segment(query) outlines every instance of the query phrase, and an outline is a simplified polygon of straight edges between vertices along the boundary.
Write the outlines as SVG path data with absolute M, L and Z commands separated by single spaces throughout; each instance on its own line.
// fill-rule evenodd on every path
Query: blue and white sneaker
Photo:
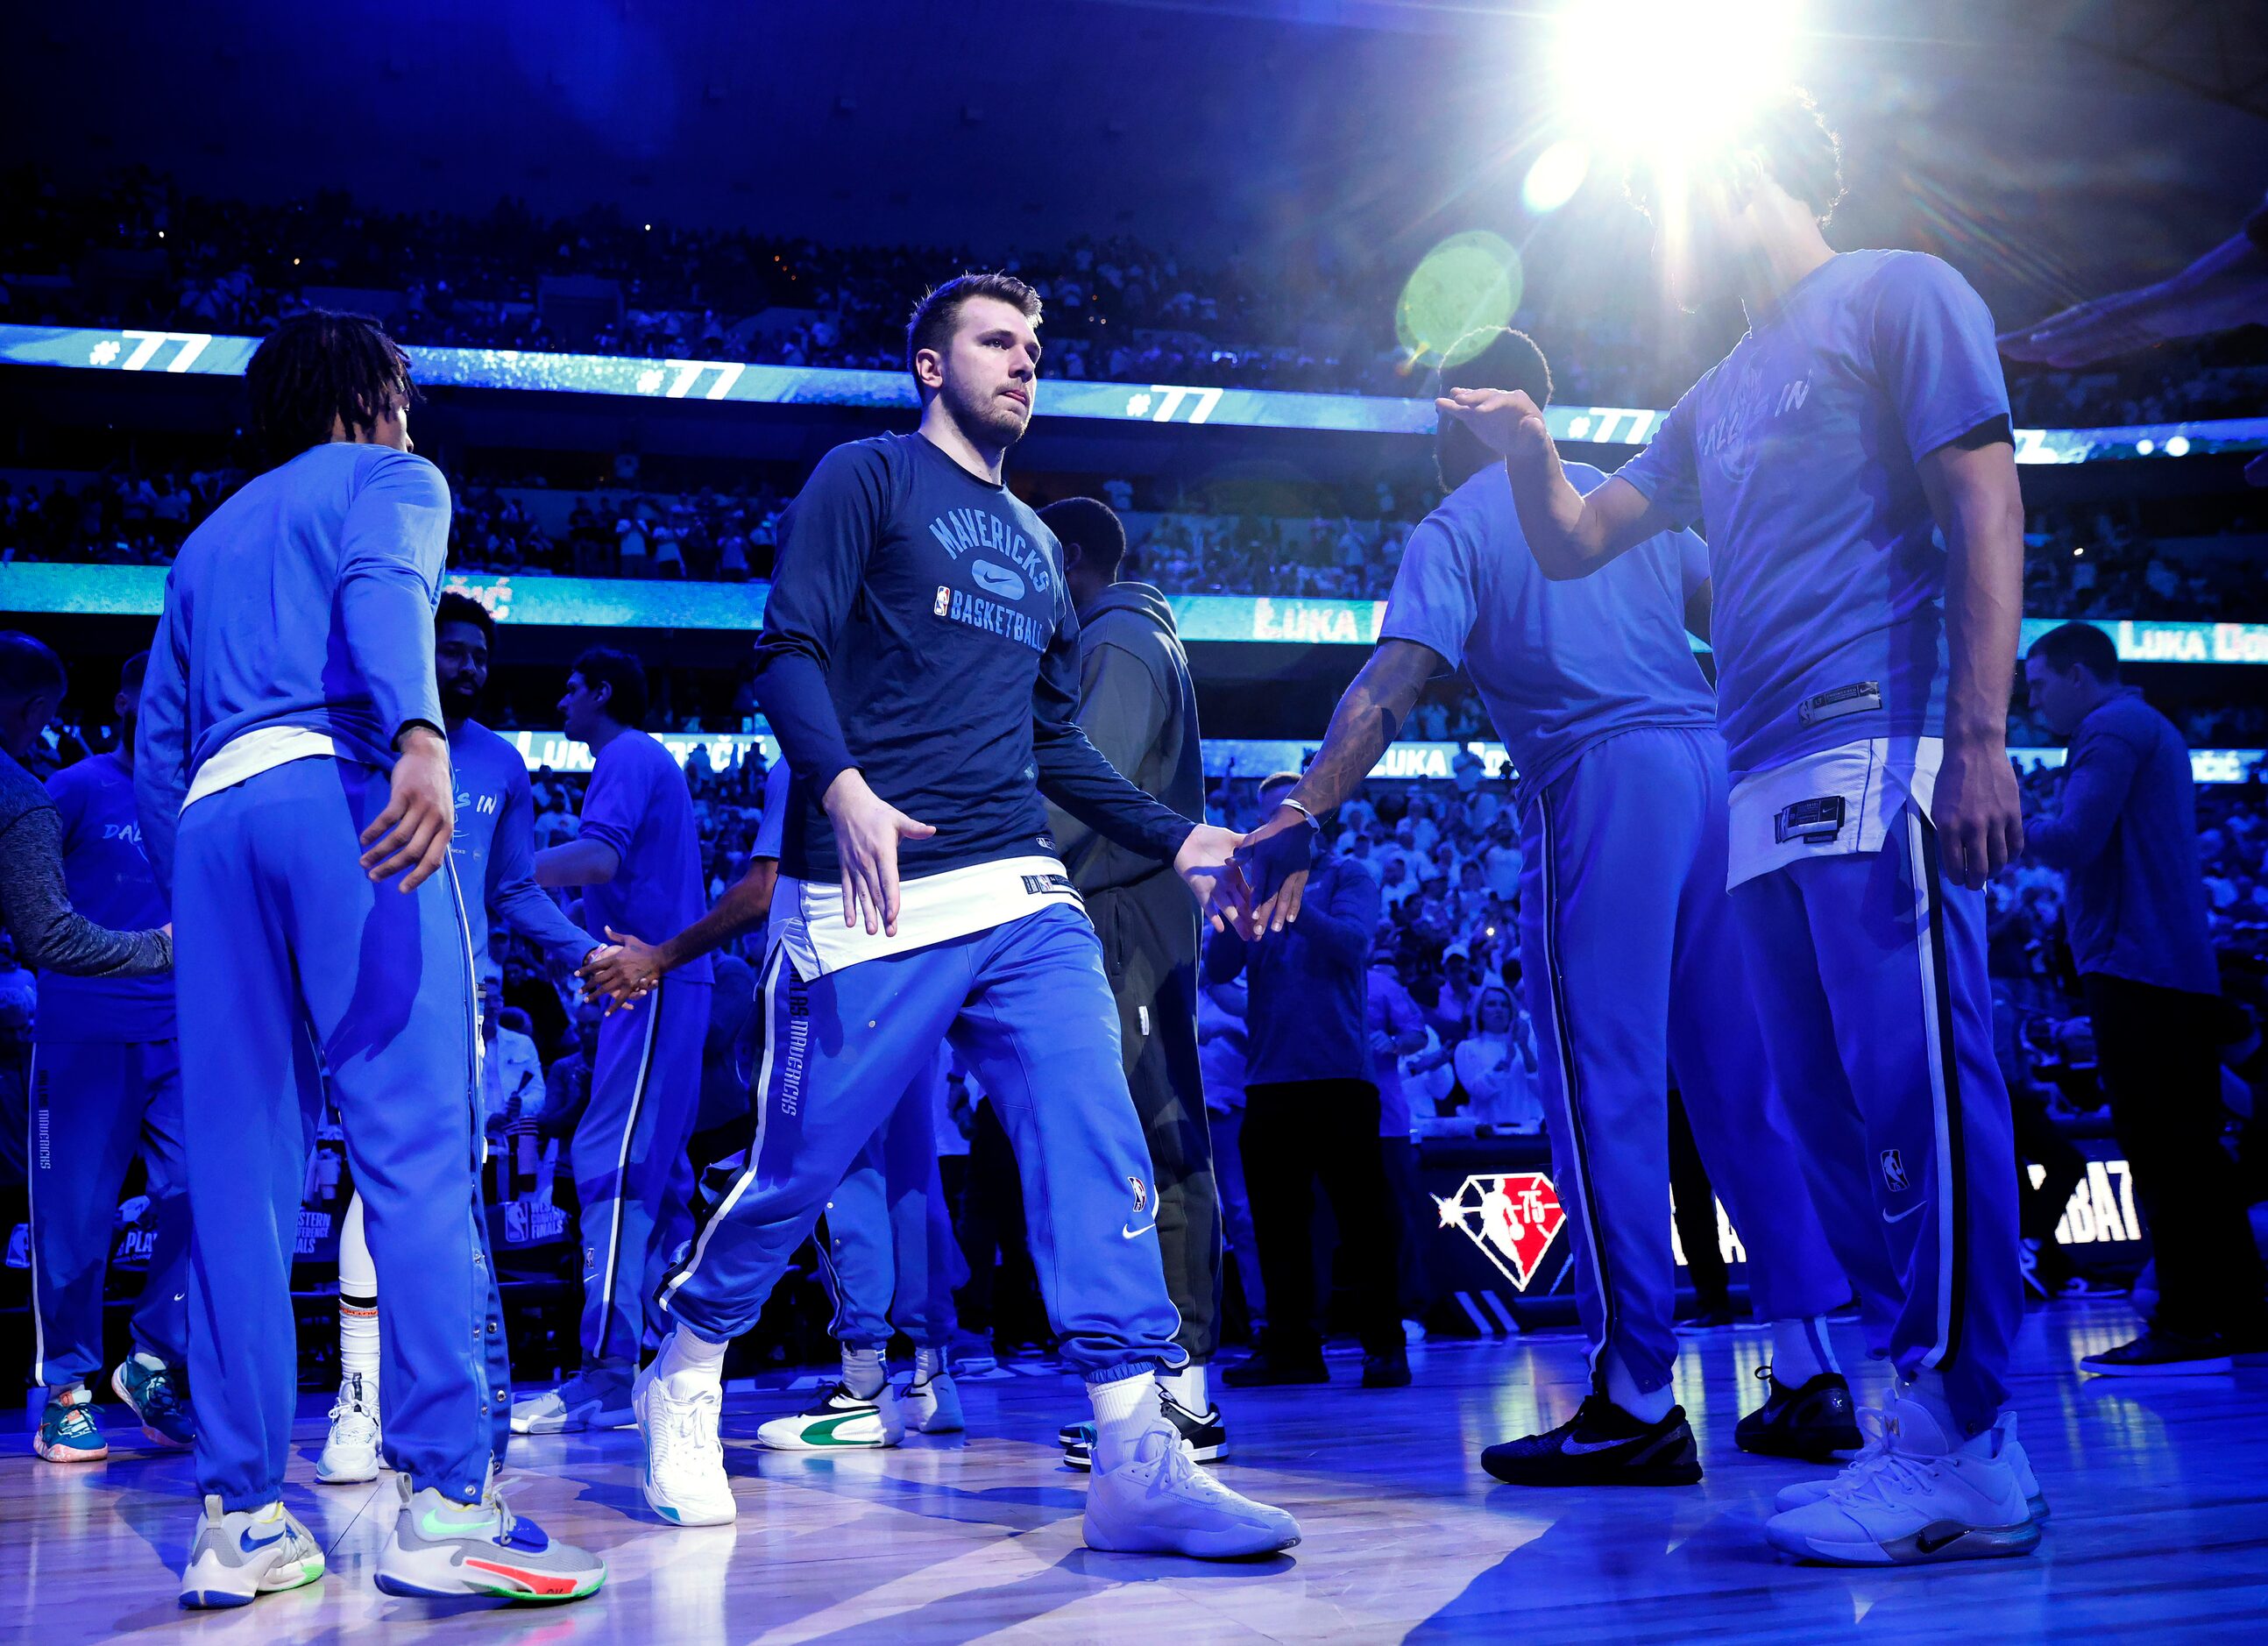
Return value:
M 457 1502 L 433 1487 L 414 1491 L 408 1473 L 396 1474 L 400 1497 L 394 1524 L 379 1555 L 373 1582 L 387 1595 L 420 1598 L 485 1597 L 517 1602 L 562 1603 L 584 1598 L 600 1590 L 608 1574 L 604 1560 L 586 1550 L 551 1540 L 534 1523 L 519 1518 L 504 1502 L 491 1468 L 479 1503 Z
M 635 1421 L 630 1402 L 633 1371 L 624 1366 L 603 1365 L 582 1369 L 556 1389 L 513 1404 L 510 1419 L 512 1433 L 532 1435 L 553 1434 L 627 1427 Z
M 218 1495 L 206 1495 L 179 1597 L 183 1606 L 202 1609 L 244 1606 L 262 1595 L 299 1587 L 318 1581 L 325 1573 L 323 1550 L 309 1531 L 278 1502 L 254 1510 L 225 1511 Z
M 63 1464 L 97 1462 L 108 1458 L 108 1448 L 94 1411 L 92 1397 L 82 1382 L 55 1391 L 47 1402 L 33 1444 L 38 1455 L 49 1462 Z
M 110 1379 L 114 1394 L 137 1414 L 145 1436 L 157 1445 L 183 1450 L 194 1445 L 196 1431 L 191 1406 L 181 1395 L 174 1370 L 157 1358 L 136 1350 L 114 1369 Z

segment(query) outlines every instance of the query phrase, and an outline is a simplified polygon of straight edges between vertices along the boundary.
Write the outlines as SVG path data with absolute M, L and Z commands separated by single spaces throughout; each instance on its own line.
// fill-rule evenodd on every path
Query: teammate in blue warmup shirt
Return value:
M 1548 576 L 1586 576 L 1665 530 L 1705 520 L 1713 575 L 1720 715 L 1732 764 L 1727 875 L 1772 1066 L 1805 1152 L 1815 1203 L 1845 1268 L 1863 1289 L 1887 1268 L 1897 1280 L 1888 1347 L 1899 1377 L 1877 1444 L 1832 1484 L 1788 1490 L 1767 1535 L 1797 1558 L 1874 1565 L 2023 1554 L 2040 1539 L 2030 1474 L 2005 1407 L 2009 1345 L 2021 1312 L 2013 1126 L 1992 1045 L 1982 886 L 2021 845 L 2021 808 L 2004 743 L 2021 598 L 2022 516 L 2003 381 L 1988 310 L 1955 270 L 1933 257 L 1897 251 L 1833 252 L 1820 228 L 1841 190 L 1838 145 L 1807 98 L 1793 92 L 1760 107 L 1667 184 L 1678 196 L 1655 203 L 1678 301 L 1742 298 L 1750 330 L 1669 412 L 1648 448 L 1587 493 L 1564 471 L 1538 408 L 1519 393 L 1460 391 L 1442 403 L 1506 459 L 1521 528 Z
M 186 1362 L 188 1208 L 182 1178 L 180 1096 L 172 976 L 80 978 L 51 970 L 40 978 L 30 1085 L 33 1147 L 28 1157 L 34 1383 L 55 1391 L 50 1404 L 80 1405 L 67 1398 L 101 1366 L 103 1297 L 122 1184 L 138 1150 L 144 1163 L 151 1246 L 132 1324 L 133 1350 L 109 1379 L 154 1443 L 180 1449 L 194 1440 L 194 1421 L 180 1384 Z M 142 846 L 133 786 L 134 730 L 147 653 L 127 662 L 114 706 L 122 724 L 119 748 L 58 771 L 45 785 L 58 816 L 65 882 L 71 906 L 98 925 L 123 931 L 162 926 L 169 918 Z M 89 1411 L 85 1424 L 43 1421 L 34 1448 L 51 1462 L 99 1461 L 109 1450 Z
M 487 680 L 495 625 L 486 609 L 466 595 L 443 594 L 434 621 L 436 674 L 453 775 L 455 828 L 450 849 L 475 962 L 480 996 L 492 1007 L 501 990 L 501 971 L 490 942 L 492 919 L 535 942 L 563 977 L 604 948 L 566 916 L 534 880 L 534 801 L 524 758 L 515 747 L 474 719 Z M 376 1278 L 365 1237 L 363 1200 L 357 1191 L 342 1219 L 340 1237 L 340 1387 L 315 1476 L 325 1484 L 350 1484 L 375 1479 L 383 1456 L 379 1331 Z M 501 1406 L 494 1413 L 500 1455 L 509 1436 L 508 1413 Z M 498 1384 L 509 1383 L 501 1340 L 496 1347 Z
M 1155 1371 L 1182 1362 L 1158 1249 L 1147 1151 L 1121 1067 L 1116 1015 L 1096 939 L 1047 836 L 1041 793 L 1115 839 L 1174 863 L 1207 898 L 1239 898 L 1241 881 L 1226 865 L 1237 837 L 1175 816 L 1113 771 L 1077 727 L 1078 635 L 1052 535 L 999 481 L 1002 458 L 1029 422 L 1040 353 L 1037 296 L 1012 277 L 963 276 L 923 298 L 909 328 L 908 358 L 924 406 L 920 432 L 847 444 L 823 458 L 790 513 L 758 653 L 758 697 L 795 774 L 761 998 L 767 1035 L 752 1155 L 663 1290 L 675 1328 L 636 1389 L 649 1504 L 680 1524 L 728 1521 L 736 1511 L 716 1431 L 725 1345 L 749 1326 L 832 1189 L 940 1043 L 950 1037 L 998 1104 L 1023 1172 L 1035 1255 L 1067 1362 L 1087 1379 L 1099 1430 L 1084 1530 L 1090 1546 L 1220 1556 L 1271 1552 L 1298 1539 L 1291 1516 L 1238 1497 L 1195 1466 L 1160 1411 Z
M 908 1428 L 925 1434 L 959 1431 L 964 1418 L 945 1354 L 957 1323 L 952 1292 L 968 1278 L 945 1203 L 935 1145 L 936 1087 L 946 1078 L 941 1055 L 923 1068 L 826 1201 L 821 1273 L 836 1305 L 830 1330 L 841 1347 L 841 1376 L 808 1410 L 768 1421 L 758 1429 L 759 1443 L 777 1450 L 814 1450 L 895 1446 Z M 702 920 L 655 945 L 629 933 L 583 968 L 590 994 L 611 998 L 609 1012 L 648 998 L 664 976 L 768 920 L 772 911 L 784 820 L 791 804 L 792 770 L 783 759 L 767 772 L 761 821 L 743 876 Z M 917 1347 L 914 1372 L 902 1390 L 891 1386 L 886 1358 L 894 1327 Z M 724 1166 L 734 1171 L 746 1168 L 746 1152 Z
M 378 1265 L 399 1507 L 375 1568 L 388 1593 L 571 1599 L 596 1591 L 605 1564 L 518 1521 L 496 1491 L 494 1405 L 505 1397 L 489 1345 L 503 1335 L 481 1214 L 473 963 L 460 894 L 448 860 L 453 788 L 433 669 L 431 626 L 451 513 L 446 482 L 408 448 L 408 359 L 370 321 L 314 312 L 284 321 L 247 367 L 255 432 L 273 462 L 189 535 L 171 570 L 142 700 L 136 777 L 144 847 L 176 913 L 185 1165 L 192 1211 L 190 1370 L 200 1401 L 195 1469 L 204 1503 L 180 1593 L 188 1606 L 233 1606 L 322 1576 L 322 1548 L 280 1502 L 296 1399 L 297 1347 L 289 1283 L 309 1131 L 326 1085 L 338 1107 Z
M 1709 595 L 1705 549 L 1690 532 L 1662 533 L 1577 584 L 1547 580 L 1527 550 L 1502 465 L 1452 417 L 1439 433 L 1440 476 L 1452 493 L 1411 535 L 1383 622 L 1378 651 L 1341 702 L 1324 747 L 1270 826 L 1278 833 L 1344 802 L 1407 720 L 1426 680 L 1462 666 L 1513 756 L 1522 825 L 1521 943 L 1559 1194 L 1574 1244 L 1577 1302 L 1592 1346 L 1593 1391 L 1567 1422 L 1484 1453 L 1489 1473 L 1519 1485 L 1690 1484 L 1702 1473 L 1693 1433 L 1673 1398 L 1675 1270 L 1665 1211 L 1670 1197 L 1668 1083 L 1677 1084 L 1715 1184 L 1744 1240 L 1755 1312 L 1774 1326 L 1776 1371 L 1765 1405 L 1738 1425 L 1742 1448 L 1823 1460 L 1860 1444 L 1847 1387 L 1826 1345 L 1823 1317 L 1850 1296 L 1805 1188 L 1799 1152 L 1768 1071 L 1725 890 L 1725 757 L 1711 691 L 1688 642 L 1689 624 L 1705 630 Z M 1488 384 L 1550 400 L 1549 365 L 1525 334 L 1500 330 L 1442 377 L 1445 384 Z M 1570 483 L 1585 491 L 1605 482 L 1598 469 L 1569 465 Z
M 652 1303 L 669 1259 L 690 1233 L 692 1174 L 687 1148 L 697 1116 L 702 1061 L 715 972 L 705 954 L 687 962 L 637 1014 L 611 1014 L 602 1023 L 589 1097 L 571 1143 L 583 1245 L 582 1369 L 559 1388 L 514 1405 L 511 1423 L 517 1433 L 556 1433 L 629 1422 L 630 1384 L 649 1331 L 664 1329 Z M 699 919 L 707 906 L 690 792 L 677 760 L 640 727 L 647 707 L 646 679 L 637 660 L 620 651 L 594 647 L 578 659 L 561 705 L 568 735 L 592 747 L 594 759 L 577 839 L 536 854 L 535 878 L 541 886 L 583 888 L 584 923 L 598 934 L 676 931 Z

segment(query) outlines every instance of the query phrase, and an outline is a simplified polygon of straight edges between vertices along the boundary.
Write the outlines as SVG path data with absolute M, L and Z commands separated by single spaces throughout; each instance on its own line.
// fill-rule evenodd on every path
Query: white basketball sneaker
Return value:
M 1844 1565 L 1909 1564 L 2021 1555 L 2036 1548 L 2042 1535 L 2005 1450 L 2009 1437 L 1998 1425 L 1956 1446 L 1926 1407 L 1911 1399 L 1895 1399 L 1880 1418 L 1881 1450 L 1852 1465 L 1823 1497 L 1775 1515 L 1766 1524 L 1766 1537 L 1776 1548 L 1800 1559 Z
M 196 1609 L 231 1608 L 247 1605 L 261 1596 L 315 1583 L 324 1575 L 326 1563 L 322 1549 L 307 1528 L 277 1502 L 253 1510 L 225 1511 L 217 1494 L 205 1496 L 179 1595 L 181 1606 Z
M 895 1447 L 902 1442 L 907 1427 L 896 1395 L 887 1381 L 873 1398 L 859 1398 L 839 1381 L 821 1401 L 806 1411 L 765 1422 L 757 1432 L 760 1443 L 771 1450 L 821 1451 Z
M 1290 1513 L 1243 1497 L 1197 1466 L 1178 1432 L 1161 1419 L 1139 1436 L 1130 1454 L 1109 1467 L 1108 1458 L 1097 1457 L 1084 1515 L 1084 1538 L 1088 1547 L 1101 1551 L 1180 1554 L 1202 1559 L 1231 1559 L 1267 1554 L 1288 1549 L 1301 1541 L 1299 1524 Z
M 1883 1413 L 1873 1408 L 1861 1408 L 1859 1416 L 1861 1430 L 1867 1438 L 1863 1448 L 1841 1473 L 1828 1479 L 1800 1482 L 1782 1488 L 1776 1496 L 1775 1509 L 1782 1512 L 1820 1501 L 1837 1489 L 1853 1471 L 1881 1455 Z M 2050 1516 L 2050 1507 L 2017 1436 L 2017 1415 L 2013 1409 L 2003 1413 L 1994 1426 L 2003 1436 L 2003 1456 L 2014 1472 L 2032 1520 L 2043 1521 Z
M 906 1429 L 926 1434 L 959 1433 L 965 1428 L 964 1416 L 953 1377 L 949 1372 L 939 1372 L 925 1381 L 917 1378 L 910 1381 L 896 1397 Z
M 382 1468 L 382 1436 L 377 1383 L 359 1373 L 350 1373 L 343 1378 L 330 1413 L 328 1435 L 315 1467 L 317 1481 L 328 1484 L 362 1483 L 375 1480 Z
M 650 1507 L 664 1519 L 680 1525 L 724 1524 L 736 1519 L 736 1503 L 725 1469 L 719 1430 L 722 1390 L 710 1384 L 689 1396 L 674 1396 L 667 1382 L 648 1369 L 637 1377 L 630 1401 L 644 1450 L 643 1494 Z

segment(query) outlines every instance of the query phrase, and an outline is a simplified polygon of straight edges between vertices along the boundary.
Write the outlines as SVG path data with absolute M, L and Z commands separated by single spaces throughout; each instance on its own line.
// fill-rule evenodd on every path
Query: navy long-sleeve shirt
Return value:
M 2026 821 L 2027 847 L 2038 860 L 2064 872 L 2067 932 L 2077 969 L 2205 995 L 2220 993 L 2199 857 L 2191 756 L 2176 727 L 2131 690 L 2103 701 L 2082 720 L 2071 743 L 2057 813 Z
M 1365 867 L 1350 858 L 1334 853 L 1321 856 L 1314 866 L 1297 921 L 1249 946 L 1230 931 L 1214 934 L 1206 946 L 1204 965 L 1208 983 L 1226 983 L 1242 971 L 1248 975 L 1248 1085 L 1331 1079 L 1375 1080 L 1368 1038 L 1367 956 L 1382 906 L 1379 885 Z
M 875 437 L 839 447 L 822 459 L 784 520 L 776 577 L 757 647 L 757 696 L 797 779 L 781 845 L 782 874 L 822 883 L 840 878 L 836 845 L 821 801 L 836 776 L 855 766 L 879 797 L 938 832 L 899 845 L 900 876 L 907 879 L 1036 852 L 1054 853 L 1041 794 L 1119 843 L 1169 861 L 1192 823 L 1141 793 L 1097 752 L 1076 723 L 1080 660 L 1076 616 L 1062 581 L 1060 546 L 1035 513 L 1006 490 L 964 469 L 920 435 Z

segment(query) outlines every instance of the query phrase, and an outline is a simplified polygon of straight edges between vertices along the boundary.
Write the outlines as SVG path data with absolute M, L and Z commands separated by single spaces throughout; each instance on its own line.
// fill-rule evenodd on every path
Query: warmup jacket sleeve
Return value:
M 891 491 L 884 458 L 870 446 L 837 447 L 821 461 L 790 510 L 781 529 L 777 567 L 756 649 L 755 695 L 794 775 L 820 802 L 839 774 L 855 765 L 828 689 L 828 673 L 844 621 L 858 599 L 870 556 L 884 527 Z
M 2025 831 L 2027 847 L 2040 861 L 2062 870 L 2084 866 L 2103 853 L 2129 797 L 2141 753 L 2115 731 L 2084 729 L 2071 747 L 2058 812 L 2027 821 Z
M 1079 649 L 1076 620 L 1061 623 L 1042 660 L 1034 689 L 1034 746 L 1040 790 L 1045 798 L 1116 844 L 1170 863 L 1196 825 L 1143 792 L 1108 762 L 1092 742 L 1079 720 Z
M 0 834 L 0 914 L 15 944 L 18 960 L 28 967 L 79 977 L 144 976 L 170 970 L 173 961 L 172 939 L 161 930 L 120 933 L 99 926 L 71 909 L 63 870 L 60 816 L 52 804 L 28 808 Z
M 1367 873 L 1342 861 L 1339 872 L 1332 875 L 1323 899 L 1304 901 L 1298 919 L 1298 927 L 1325 956 L 1342 963 L 1360 964 L 1367 954 L 1380 916 L 1382 897 L 1378 884 Z
M 186 717 L 187 690 L 186 672 L 174 632 L 170 594 L 151 646 L 138 711 L 134 771 L 136 807 L 145 853 L 160 895 L 171 900 L 175 835 L 189 782 L 190 742 Z
M 440 734 L 444 726 L 434 668 L 431 630 L 446 558 L 451 506 L 446 482 L 431 463 L 393 461 L 376 469 L 356 493 L 345 517 L 340 547 L 339 612 L 348 652 L 369 691 L 383 739 L 391 748 L 409 724 L 423 721 Z
M 593 949 L 603 946 L 572 922 L 535 882 L 534 873 L 534 808 L 531 786 L 524 772 L 514 772 L 508 783 L 488 857 L 485 896 L 489 910 L 512 930 L 541 946 L 556 971 L 572 971 Z
M 1168 708 L 1147 665 L 1123 647 L 1104 643 L 1093 647 L 1083 657 L 1077 720 L 1091 743 L 1114 770 L 1123 774 L 1136 771 L 1162 734 Z M 1059 833 L 1058 845 L 1065 861 L 1073 861 L 1097 830 L 1076 816 Z

